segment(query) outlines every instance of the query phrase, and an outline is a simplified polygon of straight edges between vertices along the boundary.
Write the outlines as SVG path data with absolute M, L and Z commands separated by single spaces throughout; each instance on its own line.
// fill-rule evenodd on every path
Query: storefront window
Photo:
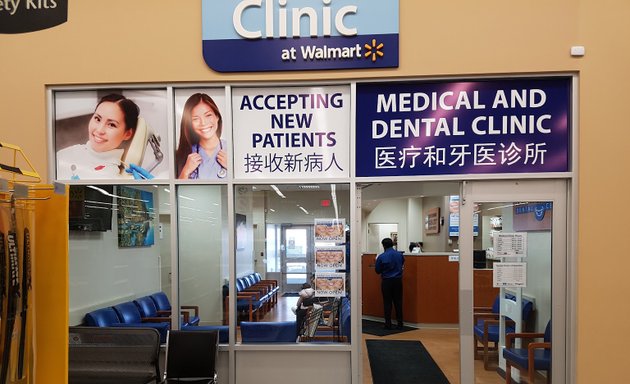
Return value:
M 179 299 L 182 312 L 188 312 L 189 324 L 193 326 L 216 326 L 227 324 L 228 315 L 224 306 L 224 287 L 229 275 L 228 250 L 227 199 L 225 186 L 202 185 L 193 185 L 189 186 L 179 186 L 177 190 L 178 214 L 179 283 Z M 222 330 L 222 342 L 226 342 L 227 330 Z
M 71 185 L 69 193 L 69 235 L 70 325 L 88 324 L 100 319 L 98 311 L 134 301 L 161 292 L 170 293 L 170 252 L 168 231 L 169 199 L 164 186 L 152 185 Z M 110 324 L 98 323 L 104 327 Z M 167 316 L 163 321 L 170 322 Z M 129 309 L 137 307 L 133 304 Z M 143 318 L 145 313 L 139 313 Z
M 350 331 L 349 311 L 350 251 L 349 241 L 350 205 L 349 184 L 319 184 L 299 185 L 235 185 L 235 254 L 237 299 L 236 304 L 237 321 L 240 325 L 240 340 L 244 343 L 250 342 L 248 328 L 259 322 L 273 322 L 278 327 L 293 327 L 293 333 L 286 332 L 286 341 L 297 339 L 304 342 L 327 340 L 332 342 L 349 341 Z M 265 335 L 256 334 L 257 341 L 277 342 L 282 340 L 263 340 Z

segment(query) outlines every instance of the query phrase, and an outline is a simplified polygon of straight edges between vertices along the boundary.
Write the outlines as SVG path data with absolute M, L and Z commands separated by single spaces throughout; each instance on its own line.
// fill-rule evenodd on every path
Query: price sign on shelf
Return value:
M 496 232 L 493 236 L 494 257 L 527 257 L 527 233 L 525 232 L 508 233 L 502 232 Z

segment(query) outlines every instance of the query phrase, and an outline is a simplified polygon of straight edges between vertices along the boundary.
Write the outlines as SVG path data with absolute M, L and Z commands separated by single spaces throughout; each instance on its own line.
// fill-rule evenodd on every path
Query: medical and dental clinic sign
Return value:
M 218 72 L 280 71 L 398 67 L 399 43 L 399 5 L 397 0 L 226 0 L 219 1 L 202 0 L 202 24 L 203 56 L 209 67 Z
M 356 177 L 422 175 L 562 172 L 569 171 L 571 112 L 571 78 L 567 77 L 492 79 L 473 81 L 446 81 L 357 84 L 356 131 Z
M 240 179 L 248 179 L 345 178 L 349 177 L 350 162 L 349 158 L 350 146 L 349 140 L 350 126 L 350 87 L 346 85 L 337 86 L 256 88 L 235 88 L 232 92 L 232 99 L 234 142 L 234 177 Z

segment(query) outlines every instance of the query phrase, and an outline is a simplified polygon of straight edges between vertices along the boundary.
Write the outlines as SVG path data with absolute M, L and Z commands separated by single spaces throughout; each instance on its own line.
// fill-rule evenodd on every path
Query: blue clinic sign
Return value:
M 511 173 L 564 172 L 569 170 L 571 77 L 553 77 L 449 82 L 445 81 L 425 82 L 357 84 L 356 129 L 356 177 L 423 175 Z
M 399 6 L 398 1 L 362 0 L 228 0 L 220 1 L 202 0 L 202 24 L 203 56 L 209 67 L 218 72 L 280 71 L 398 67 L 399 45 Z

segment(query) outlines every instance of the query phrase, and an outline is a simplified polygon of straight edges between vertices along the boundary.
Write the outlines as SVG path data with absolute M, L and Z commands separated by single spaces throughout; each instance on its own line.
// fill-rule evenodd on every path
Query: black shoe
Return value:
M 395 327 L 398 329 L 403 329 L 404 325 L 403 327 L 403 324 L 399 324 Z
M 392 330 L 392 326 L 390 325 L 385 325 L 384 324 L 383 329 L 388 330 Z

